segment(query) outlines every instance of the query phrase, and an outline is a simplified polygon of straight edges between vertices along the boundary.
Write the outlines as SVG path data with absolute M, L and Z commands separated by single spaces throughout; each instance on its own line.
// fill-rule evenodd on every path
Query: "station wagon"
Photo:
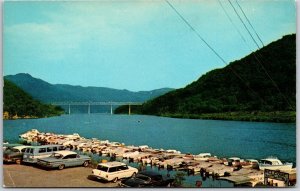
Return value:
M 97 166 L 97 168 L 92 170 L 92 174 L 97 178 L 99 179 L 103 179 L 107 181 L 110 181 L 117 182 L 117 180 L 124 178 L 132 177 L 136 175 L 137 172 L 138 174 L 138 169 L 128 166 L 124 163 L 118 162 L 109 162 L 105 163 L 99 163 Z
M 36 163 L 38 158 L 43 158 L 48 157 L 54 152 L 62 150 L 65 150 L 65 147 L 62 145 L 44 145 L 42 146 L 33 146 L 26 149 L 23 156 L 23 162 L 28 163 Z

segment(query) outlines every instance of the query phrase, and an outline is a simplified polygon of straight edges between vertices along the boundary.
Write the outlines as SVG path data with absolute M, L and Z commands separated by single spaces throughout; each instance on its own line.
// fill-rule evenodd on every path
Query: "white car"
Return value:
M 138 169 L 128 166 L 124 163 L 118 162 L 108 162 L 104 163 L 99 163 L 97 166 L 97 168 L 92 170 L 92 174 L 97 178 L 99 179 L 103 179 L 107 181 L 111 181 L 116 182 L 120 179 L 125 178 L 133 177 L 138 173 Z

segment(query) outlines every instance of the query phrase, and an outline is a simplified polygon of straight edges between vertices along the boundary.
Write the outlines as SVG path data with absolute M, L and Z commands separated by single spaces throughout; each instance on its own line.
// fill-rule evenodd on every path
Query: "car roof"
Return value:
M 111 162 L 99 163 L 99 165 L 100 165 L 108 167 L 113 167 L 127 165 L 125 163 L 119 162 L 113 161 L 115 162 Z
M 50 147 L 54 147 L 57 146 L 55 147 L 60 146 L 64 146 L 62 145 L 41 145 L 39 146 L 30 146 L 33 148 L 41 148 Z
M 24 148 L 27 148 L 31 146 L 19 145 L 21 146 L 14 146 L 13 148 L 20 150 Z
M 64 156 L 71 154 L 78 154 L 76 152 L 65 150 L 61 151 L 57 151 L 53 152 L 56 153 L 60 154 Z

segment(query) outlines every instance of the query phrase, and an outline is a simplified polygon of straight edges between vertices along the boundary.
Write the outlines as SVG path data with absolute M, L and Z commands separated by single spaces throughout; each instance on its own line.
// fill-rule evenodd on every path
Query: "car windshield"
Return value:
M 52 157 L 58 159 L 63 157 L 63 155 L 57 153 L 53 153 L 50 157 Z
M 106 172 L 108 171 L 108 167 L 100 165 L 98 165 L 97 168 L 99 170 Z

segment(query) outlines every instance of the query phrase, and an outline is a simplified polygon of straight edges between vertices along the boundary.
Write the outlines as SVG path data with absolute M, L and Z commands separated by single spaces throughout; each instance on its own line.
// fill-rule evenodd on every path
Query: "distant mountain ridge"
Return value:
M 46 103 L 55 102 L 72 101 L 76 102 L 85 101 L 107 101 L 130 102 L 143 102 L 147 100 L 151 99 L 164 94 L 174 89 L 169 88 L 165 88 L 149 91 L 144 91 L 134 92 L 127 90 L 121 90 L 103 87 L 87 87 L 77 86 L 62 84 L 51 84 L 41 79 L 35 78 L 29 74 L 25 73 L 21 73 L 14 75 L 8 75 L 3 78 L 10 81 L 14 83 L 28 93 L 34 98 Z
M 210 71 L 203 75 L 197 80 L 183 88 L 172 91 L 147 102 L 140 107 L 137 106 L 132 108 L 132 112 L 150 115 L 157 115 L 174 117 L 193 118 L 218 119 L 243 120 L 293 122 L 295 121 L 296 95 L 296 34 L 293 34 L 285 36 L 278 40 L 273 42 L 241 59 L 232 62 L 223 68 Z M 121 107 L 116 110 L 117 114 L 125 111 L 126 107 Z M 268 76 L 272 77 L 272 81 Z

